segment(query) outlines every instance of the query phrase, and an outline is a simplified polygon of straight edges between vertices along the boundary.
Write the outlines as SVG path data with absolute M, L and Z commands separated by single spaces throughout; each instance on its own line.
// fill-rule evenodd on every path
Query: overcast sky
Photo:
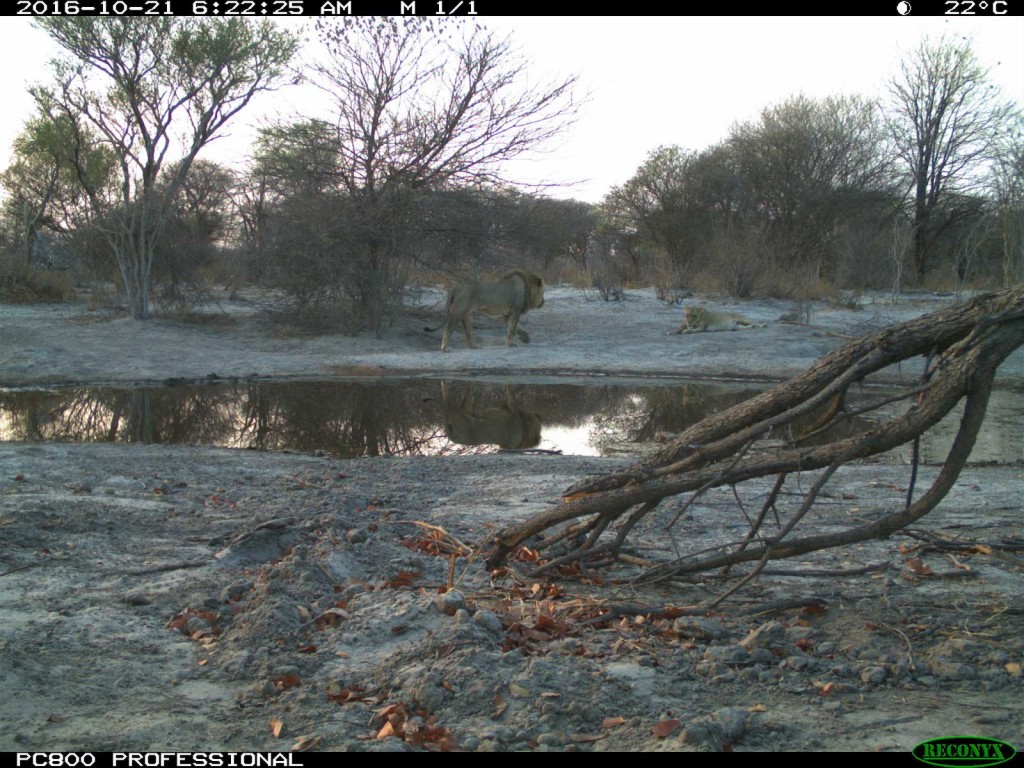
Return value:
M 724 138 L 733 122 L 755 119 L 762 109 L 801 92 L 814 98 L 840 94 L 883 95 L 886 80 L 898 71 L 901 59 L 913 53 L 923 38 L 962 34 L 972 39 L 975 52 L 1004 97 L 1024 104 L 1024 17 L 986 18 L 892 17 L 761 18 L 651 17 L 480 17 L 485 26 L 510 37 L 529 63 L 532 76 L 541 81 L 574 74 L 580 77 L 579 93 L 590 97 L 567 135 L 536 159 L 516 163 L 506 174 L 526 182 L 578 182 L 551 194 L 596 202 L 613 186 L 627 180 L 651 150 L 666 143 L 700 150 Z M 4 107 L 0 114 L 0 167 L 9 164 L 11 142 L 33 109 L 25 85 L 48 79 L 47 61 L 55 52 L 46 35 L 33 27 L 29 19 L 7 17 L 0 21 L 0 65 L 6 75 L 0 82 Z M 214 143 L 202 156 L 225 162 L 244 163 L 253 126 L 268 115 L 301 106 L 301 96 L 280 92 L 259 98 L 227 128 L 231 136 Z

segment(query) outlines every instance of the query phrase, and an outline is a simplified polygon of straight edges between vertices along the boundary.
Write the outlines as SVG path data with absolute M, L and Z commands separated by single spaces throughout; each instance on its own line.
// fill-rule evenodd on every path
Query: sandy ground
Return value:
M 915 533 L 786 563 L 705 616 L 680 615 L 676 608 L 698 604 L 727 588 L 718 581 L 634 588 L 606 579 L 560 578 L 544 585 L 524 577 L 529 565 L 489 573 L 475 557 L 447 557 L 453 539 L 473 548 L 501 527 L 550 507 L 573 480 L 624 465 L 624 459 L 519 455 L 355 459 L 197 447 L 0 443 L 0 682 L 0 749 L 189 750 L 309 748 L 323 750 L 907 750 L 926 738 L 971 733 L 1023 744 L 1020 465 L 970 467 L 938 510 Z M 25 387 L 259 376 L 279 378 L 437 374 L 543 378 L 569 375 L 780 378 L 800 371 L 843 339 L 948 304 L 949 298 L 867 302 L 860 310 L 816 306 L 810 327 L 773 323 L 789 306 L 767 301 L 732 307 L 770 327 L 727 334 L 668 336 L 682 312 L 639 290 L 618 304 L 591 300 L 573 289 L 556 288 L 526 324 L 534 343 L 510 349 L 501 344 L 501 327 L 485 324 L 472 351 L 456 336 L 451 354 L 439 353 L 439 335 L 421 332 L 439 316 L 425 307 L 381 338 L 286 334 L 266 322 L 252 303 L 223 306 L 223 313 L 194 323 L 157 319 L 141 324 L 72 306 L 0 307 L 0 386 Z M 866 464 L 844 468 L 812 515 L 823 530 L 871 518 L 901 502 L 910 474 L 904 465 Z M 634 535 L 641 546 L 664 549 L 733 539 L 744 525 L 730 493 L 710 494 L 666 531 L 680 504 L 673 501 Z M 1019 349 L 999 370 L 999 385 L 1014 390 L 1024 384 L 1024 356 Z M 608 603 L 631 606 L 613 618 L 591 622 Z M 923 545 L 922 531 L 958 544 Z M 754 484 L 743 491 L 752 504 L 767 489 Z M 938 468 L 922 467 L 919 487 L 924 488 Z M 915 376 L 913 363 L 888 376 Z
M 819 303 L 812 310 L 812 327 L 772 322 L 791 310 L 790 303 L 768 300 L 737 305 L 712 301 L 708 306 L 741 312 L 754 321 L 770 323 L 769 328 L 723 334 L 667 335 L 682 321 L 682 308 L 657 301 L 652 291 L 630 291 L 622 302 L 604 302 L 567 286 L 548 289 L 546 306 L 525 316 L 523 326 L 531 333 L 531 344 L 505 347 L 501 321 L 483 321 L 475 334 L 482 349 L 467 349 L 460 331 L 454 334 L 449 354 L 439 353 L 440 333 L 423 333 L 423 326 L 441 322 L 440 292 L 424 291 L 421 311 L 406 316 L 381 338 L 366 333 L 354 338 L 335 333 L 313 336 L 286 332 L 262 318 L 258 302 L 221 304 L 207 320 L 188 323 L 159 318 L 142 323 L 85 309 L 84 305 L 0 306 L 0 386 L 49 386 L 78 383 L 150 383 L 169 379 L 242 378 L 254 376 L 317 378 L 345 375 L 403 374 L 568 376 L 575 375 L 696 377 L 782 379 L 801 372 L 819 357 L 845 342 L 841 335 L 855 336 L 952 304 L 953 297 L 907 297 L 895 306 L 882 297 L 865 299 L 858 310 Z M 1000 378 L 1024 378 L 1024 350 L 1019 350 L 1000 369 Z M 920 369 L 906 366 L 890 375 L 916 376 Z

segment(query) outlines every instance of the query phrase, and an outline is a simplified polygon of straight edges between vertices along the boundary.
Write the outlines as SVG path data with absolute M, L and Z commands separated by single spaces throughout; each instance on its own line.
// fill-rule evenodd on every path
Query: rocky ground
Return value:
M 501 527 L 552 506 L 572 481 L 627 464 L 629 459 L 518 454 L 341 460 L 320 456 L 182 446 L 0 443 L 0 682 L 0 747 L 7 750 L 478 750 L 907 750 L 926 738 L 975 733 L 1023 746 L 1021 466 L 971 465 L 939 509 L 906 535 L 780 564 L 711 612 L 686 610 L 726 591 L 720 580 L 640 587 L 624 581 L 625 572 L 533 580 L 526 561 L 489 573 L 473 550 Z M 815 309 L 809 327 L 773 322 L 761 331 L 667 337 L 682 312 L 641 291 L 610 305 L 560 287 L 528 321 L 532 345 L 505 349 L 496 325 L 477 334 L 484 349 L 439 353 L 439 338 L 419 329 L 437 313 L 415 313 L 382 338 L 281 333 L 248 302 L 199 321 L 154 320 L 141 325 L 77 305 L 0 307 L 0 385 L 15 387 L 259 375 L 284 378 L 433 373 L 522 378 L 571 374 L 780 377 L 797 372 L 850 335 L 943 306 L 946 296 Z M 870 519 L 899 504 L 910 480 L 906 465 L 864 464 L 841 469 L 807 522 L 825 530 Z M 681 505 L 674 501 L 632 535 L 641 553 L 732 540 L 745 526 L 731 493 L 710 493 L 666 530 Z M 1013 390 L 1024 382 L 1021 350 L 1000 368 L 999 386 Z M 772 322 L 789 307 L 770 301 L 735 308 L 755 319 Z M 922 467 L 917 487 L 925 488 L 938 467 Z M 741 492 L 751 501 L 767 490 L 755 484 Z

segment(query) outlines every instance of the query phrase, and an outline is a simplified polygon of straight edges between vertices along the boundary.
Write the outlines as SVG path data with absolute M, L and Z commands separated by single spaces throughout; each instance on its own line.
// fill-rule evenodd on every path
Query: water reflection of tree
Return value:
M 232 408 L 238 394 L 235 385 L 219 385 L 211 388 L 187 387 L 153 391 L 151 397 L 154 414 L 153 420 L 159 442 L 174 443 L 190 443 L 222 445 L 229 439 L 233 429 Z
M 432 414 L 423 407 L 423 400 L 436 396 L 434 383 L 414 383 L 398 386 L 376 384 L 323 382 L 272 386 L 251 384 L 240 399 L 233 445 L 266 449 L 322 450 L 341 456 L 416 455 L 436 453 L 435 446 L 444 442 L 444 433 Z
M 387 455 L 473 455 L 497 450 L 490 446 L 462 446 L 445 437 L 439 381 L 396 385 L 332 382 L 283 384 L 251 383 L 127 390 L 96 388 L 71 389 L 52 393 L 19 393 L 3 400 L 1 407 L 9 412 L 14 440 L 154 442 L 218 445 L 275 450 L 323 450 L 340 456 Z M 519 407 L 539 415 L 544 424 L 576 428 L 592 422 L 599 438 L 618 442 L 651 440 L 661 431 L 678 431 L 705 415 L 709 406 L 717 411 L 750 394 L 729 389 L 725 400 L 720 394 L 702 395 L 689 387 L 675 388 L 560 385 L 510 385 Z M 473 402 L 479 409 L 505 402 L 509 385 L 473 383 Z
M 229 414 L 234 395 L 227 387 L 215 389 L 199 388 L 132 389 L 77 388 L 52 392 L 30 392 L 7 395 L 0 406 L 9 414 L 12 439 L 89 442 L 192 443 L 222 444 L 232 428 Z
M 594 416 L 596 428 L 607 442 L 651 442 L 660 438 L 666 433 L 678 433 L 710 414 L 724 410 L 752 396 L 756 392 L 748 388 L 731 385 L 703 384 L 684 384 L 670 387 L 658 386 L 635 388 L 607 388 L 607 402 Z

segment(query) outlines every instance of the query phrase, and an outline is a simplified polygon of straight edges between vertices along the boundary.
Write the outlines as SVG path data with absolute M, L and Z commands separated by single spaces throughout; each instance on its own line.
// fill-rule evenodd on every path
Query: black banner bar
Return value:
M 261 18 L 299 16 L 477 16 L 479 4 L 487 0 L 15 0 L 5 6 L 7 15 L 46 16 L 64 15 L 103 16 L 175 16 L 244 17 Z M 504 8 L 510 4 L 503 2 Z
M 546 15 L 550 13 L 576 15 L 585 9 L 588 15 L 615 15 L 590 12 L 598 9 L 589 4 L 575 4 L 564 7 L 541 6 L 516 0 L 15 0 L 4 5 L 3 15 L 43 16 L 64 15 L 137 16 L 154 15 L 228 17 L 235 16 L 261 18 L 300 16 L 429 16 Z M 813 15 L 819 17 L 839 16 L 922 17 L 968 18 L 986 16 L 1018 16 L 1024 0 L 863 0 L 854 7 L 817 7 Z M 806 16 L 806 4 L 781 4 L 772 6 L 772 16 Z M 701 6 L 688 6 L 693 15 L 700 15 Z
M 329 755 L 319 758 L 313 753 L 283 752 L 17 752 L 9 752 L 4 755 L 4 767 L 21 768 L 314 768 L 318 764 L 323 764 Z

